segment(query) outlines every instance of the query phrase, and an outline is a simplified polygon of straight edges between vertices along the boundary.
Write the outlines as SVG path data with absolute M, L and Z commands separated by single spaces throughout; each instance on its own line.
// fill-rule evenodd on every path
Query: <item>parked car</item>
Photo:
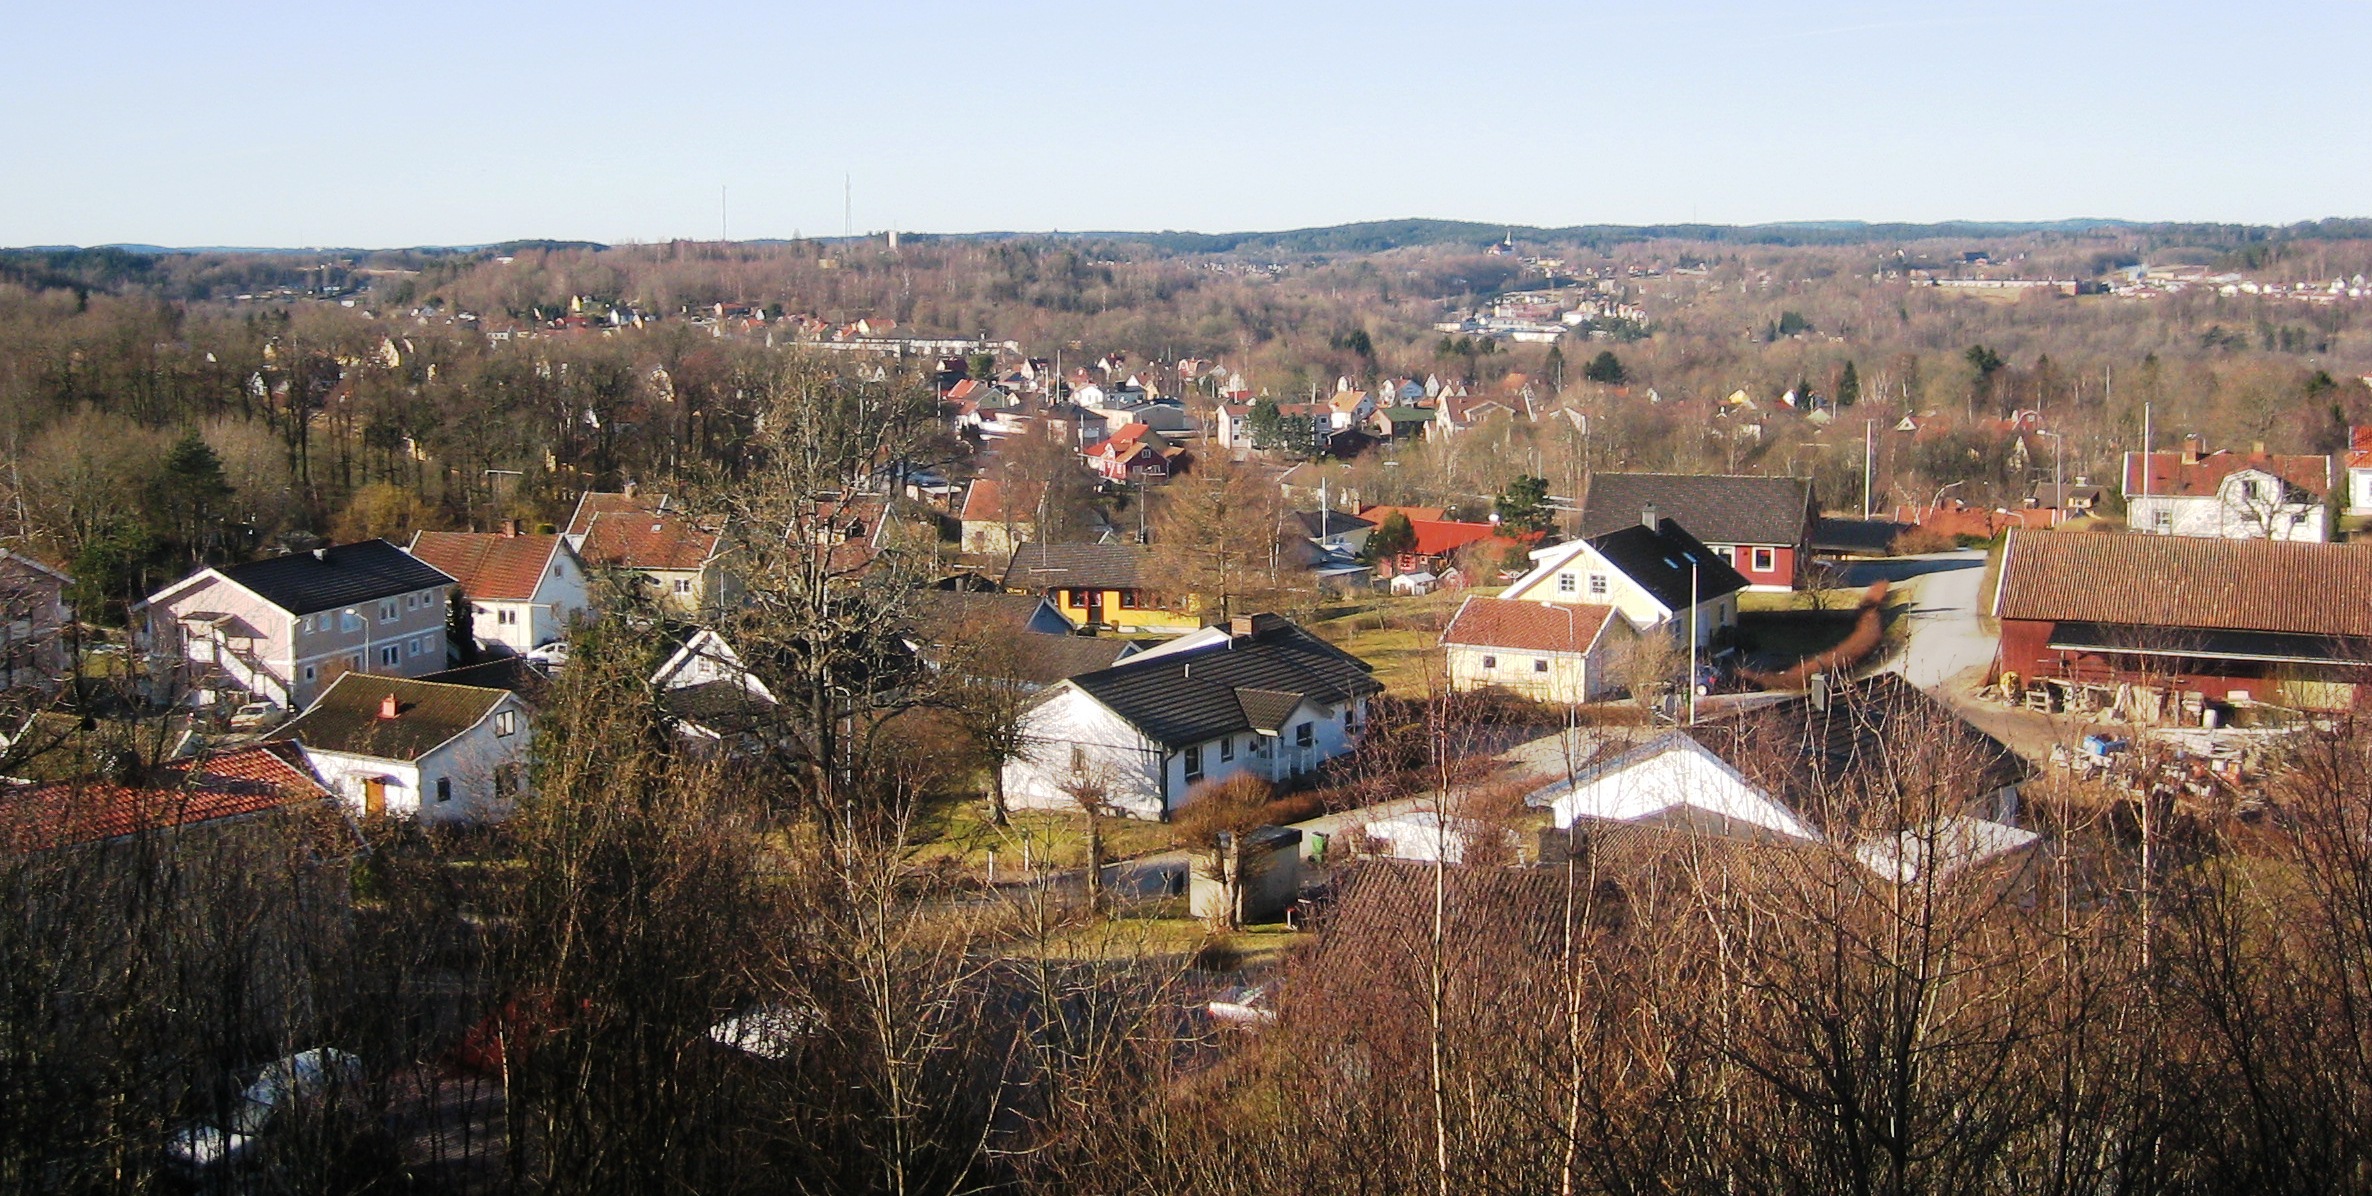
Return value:
M 266 730 L 286 720 L 287 712 L 276 703 L 268 701 L 246 703 L 235 710 L 228 721 L 232 731 L 247 732 Z
M 568 644 L 564 641 L 556 641 L 531 649 L 523 654 L 525 659 L 550 669 L 557 669 L 566 665 L 569 655 Z
M 192 1172 L 208 1171 L 244 1158 L 260 1137 L 284 1111 L 297 1103 L 320 1100 L 339 1085 L 357 1082 L 362 1078 L 361 1062 L 355 1055 L 331 1048 L 315 1048 L 268 1063 L 234 1100 L 229 1117 L 222 1124 L 194 1121 L 173 1134 L 166 1144 L 166 1156 L 174 1165 Z

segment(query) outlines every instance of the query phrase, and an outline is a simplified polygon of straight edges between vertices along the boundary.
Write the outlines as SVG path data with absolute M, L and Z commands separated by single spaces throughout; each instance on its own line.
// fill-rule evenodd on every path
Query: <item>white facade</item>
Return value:
M 572 623 L 591 609 L 586 576 L 577 555 L 564 547 L 554 555 L 530 601 L 510 601 L 471 598 L 473 634 L 482 642 L 504 645 L 519 654 L 563 639 Z
M 412 761 L 300 746 L 324 785 L 357 813 L 377 813 L 434 823 L 489 822 L 508 816 L 514 796 L 527 777 L 528 748 L 532 740 L 530 713 L 517 695 L 508 695 L 470 728 Z
M 1578 820 L 1635 821 L 1680 815 L 1698 823 L 1709 821 L 1747 834 L 1766 833 L 1807 840 L 1821 837 L 1785 807 L 1769 798 L 1721 758 L 1687 735 L 1671 732 L 1602 767 L 1586 773 L 1568 788 L 1562 782 L 1535 795 L 1535 803 L 1548 805 L 1559 828 L 1568 828 Z
M 1613 606 L 1637 632 L 1665 625 L 1675 640 L 1686 644 L 1690 618 L 1685 604 L 1677 610 L 1664 604 L 1586 542 L 1578 540 L 1530 552 L 1535 567 L 1501 593 L 1502 598 Z M 1695 608 L 1696 641 L 1699 648 L 1708 647 L 1719 630 L 1737 622 L 1737 600 L 1734 593 L 1703 598 Z
M 448 668 L 446 619 L 452 586 L 440 585 L 305 615 L 295 615 L 210 568 L 156 594 L 145 607 L 147 650 L 154 656 L 185 660 L 194 671 L 198 698 L 212 702 L 217 685 L 295 708 L 312 701 L 339 673 L 358 672 L 414 677 Z
M 1618 674 L 1622 649 L 1640 638 L 1624 619 L 1608 619 L 1587 651 L 1578 653 L 1453 643 L 1444 643 L 1447 678 L 1452 689 L 1464 691 L 1484 687 L 1503 688 L 1552 705 L 1573 705 L 1597 701 L 1622 688 L 1623 680 Z
M 1241 731 L 1173 749 L 1157 743 L 1088 694 L 1065 681 L 1027 714 L 1025 749 L 1004 767 L 1007 801 L 1013 808 L 1077 810 L 1077 792 L 1090 786 L 1101 790 L 1105 804 L 1131 817 L 1159 819 L 1184 804 L 1192 787 L 1249 771 L 1271 780 L 1282 780 L 1350 750 L 1366 720 L 1366 699 L 1358 698 L 1342 708 L 1306 700 L 1286 719 L 1278 735 Z M 1132 665 L 1162 653 L 1157 649 L 1126 661 Z
M 2244 539 L 2266 538 L 2291 541 L 2326 542 L 2329 538 L 2328 509 L 2318 498 L 2283 497 L 2291 488 L 2270 472 L 2253 468 L 2236 470 L 2222 480 L 2215 495 L 2132 495 L 2128 497 L 2128 525 L 2132 530 L 2158 534 Z
M 2348 515 L 2372 515 L 2372 465 L 2351 465 L 2347 471 L 2349 488 L 2347 510 Z

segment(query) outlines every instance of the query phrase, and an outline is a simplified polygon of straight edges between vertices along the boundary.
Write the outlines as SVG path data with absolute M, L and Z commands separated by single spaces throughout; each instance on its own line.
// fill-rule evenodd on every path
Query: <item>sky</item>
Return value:
M 64 3 L 0 0 L 12 83 L 0 134 L 0 243 L 391 247 L 548 238 L 613 242 L 840 234 L 852 206 L 854 231 L 1271 230 L 1413 216 L 1544 226 L 1586 223 L 2128 219 L 2271 223 L 2372 213 L 2372 106 L 2363 88 L 2372 3 L 1714 3 L 1533 0 L 1525 4 L 1202 2 L 717 4 L 442 2 Z

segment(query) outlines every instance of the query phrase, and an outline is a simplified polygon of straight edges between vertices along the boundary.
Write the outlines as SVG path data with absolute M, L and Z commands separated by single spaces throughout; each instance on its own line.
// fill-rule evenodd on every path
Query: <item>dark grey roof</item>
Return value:
M 1135 661 L 1071 678 L 1069 682 L 1166 747 L 1183 747 L 1237 731 L 1280 731 L 1282 722 L 1303 699 L 1333 704 L 1382 691 L 1366 664 L 1288 621 L 1274 616 L 1256 616 L 1255 631 L 1205 648 Z
M 1348 534 L 1375 528 L 1376 522 L 1356 516 L 1334 511 L 1294 511 L 1289 516 L 1304 537 L 1315 539 Z
M 1580 533 L 1585 539 L 1641 522 L 1643 508 L 1652 503 L 1659 517 L 1674 519 L 1707 543 L 1785 546 L 1799 544 L 1805 537 L 1808 521 L 1815 513 L 1810 482 L 1801 479 L 1730 475 L 1694 475 L 1643 473 L 1598 473 L 1591 475 L 1580 518 Z
M 348 606 L 409 592 L 453 584 L 455 579 L 384 540 L 376 539 L 304 553 L 296 553 L 221 569 L 222 575 L 287 611 L 301 615 Z
M 507 690 L 347 672 L 339 677 L 304 714 L 274 733 L 312 749 L 398 760 L 416 760 L 471 728 L 510 695 Z M 385 697 L 396 698 L 396 718 L 381 718 Z
M 1008 590 L 1040 591 L 1052 588 L 1138 588 L 1147 550 L 1136 544 L 1048 544 L 1032 542 L 1019 546 L 1010 559 L 1003 583 Z
M 1882 554 L 1890 551 L 1895 540 L 1914 525 L 1882 520 L 1864 520 L 1821 517 L 1815 525 L 1811 546 L 1817 552 Z
M 1671 518 L 1663 518 L 1654 532 L 1634 520 L 1630 526 L 1588 539 L 1591 546 L 1628 577 L 1672 611 L 1688 610 L 1692 588 L 1691 565 L 1695 566 L 1694 589 L 1698 603 L 1745 588 L 1751 584 L 1726 561 Z
M 532 700 L 538 698 L 550 683 L 549 677 L 534 663 L 520 656 L 501 656 L 473 664 L 424 675 L 420 680 L 445 684 L 471 686 L 506 690 Z

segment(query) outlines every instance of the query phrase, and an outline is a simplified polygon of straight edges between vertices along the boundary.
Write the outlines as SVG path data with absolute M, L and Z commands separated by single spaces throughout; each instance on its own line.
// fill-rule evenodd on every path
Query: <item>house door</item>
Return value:
M 1078 603 L 1083 612 L 1083 622 L 1089 625 L 1100 624 L 1103 620 L 1103 597 L 1101 591 L 1090 589 L 1078 591 Z
M 363 778 L 363 791 L 364 811 L 367 817 L 380 817 L 385 815 L 385 778 L 373 776 Z

